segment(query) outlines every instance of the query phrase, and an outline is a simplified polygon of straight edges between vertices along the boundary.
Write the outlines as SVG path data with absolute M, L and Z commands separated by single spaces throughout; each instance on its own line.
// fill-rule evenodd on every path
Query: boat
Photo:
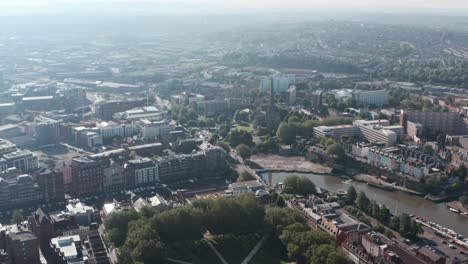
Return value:
M 341 182 L 341 183 L 346 184 L 350 184 L 352 182 L 351 178 L 350 180 L 342 181 Z
M 337 175 L 338 178 L 345 180 L 349 180 L 352 179 L 348 176 L 340 174 L 341 175 Z
M 395 190 L 393 186 L 391 185 L 385 185 L 377 184 L 372 182 L 368 182 L 367 185 L 370 186 L 384 190 L 389 191 L 393 191 Z
M 457 209 L 451 208 L 449 208 L 449 210 L 455 213 L 459 213 L 461 212 Z

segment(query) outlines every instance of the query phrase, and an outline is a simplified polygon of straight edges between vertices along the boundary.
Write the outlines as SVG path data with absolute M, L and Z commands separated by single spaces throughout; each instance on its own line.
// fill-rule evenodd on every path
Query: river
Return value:
M 380 204 L 385 204 L 393 214 L 398 215 L 404 213 L 413 214 L 421 217 L 429 221 L 432 221 L 451 229 L 467 238 L 468 236 L 468 218 L 454 213 L 448 210 L 445 203 L 434 203 L 421 197 L 409 195 L 401 192 L 391 192 L 371 187 L 364 183 L 352 181 L 351 184 L 359 191 L 365 192 L 369 199 L 377 201 Z M 307 173 L 294 173 L 293 174 L 306 176 L 314 182 L 316 186 L 332 191 L 340 189 L 347 189 L 350 184 L 344 184 L 340 178 L 330 175 L 318 175 Z M 280 173 L 272 173 L 272 183 L 273 185 L 279 182 L 283 182 L 285 177 L 293 173 Z M 268 174 L 263 174 L 264 181 L 268 183 Z

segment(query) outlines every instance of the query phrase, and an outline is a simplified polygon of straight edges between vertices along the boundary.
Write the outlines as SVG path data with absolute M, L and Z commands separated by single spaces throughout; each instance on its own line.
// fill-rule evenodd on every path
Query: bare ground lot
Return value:
M 311 162 L 307 160 L 303 157 L 288 157 L 276 155 L 253 155 L 250 160 L 255 163 L 256 163 L 265 169 L 271 171 L 296 172 L 312 173 L 323 174 L 330 173 L 332 169 L 329 167 L 316 163 Z

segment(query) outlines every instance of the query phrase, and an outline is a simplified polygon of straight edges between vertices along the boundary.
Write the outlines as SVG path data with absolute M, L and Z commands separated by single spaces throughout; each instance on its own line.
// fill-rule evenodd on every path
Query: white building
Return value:
M 163 115 L 158 108 L 157 108 L 153 106 L 149 106 L 147 107 L 140 107 L 131 109 L 123 112 L 115 113 L 113 116 L 114 120 L 120 122 L 124 121 L 128 122 L 135 121 L 140 119 L 157 120 L 161 120 L 163 119 Z
M 132 136 L 136 133 L 135 128 L 132 124 L 118 124 L 114 122 L 110 121 L 108 122 L 102 122 L 97 124 L 97 128 L 99 129 L 99 133 L 104 139 L 116 137 L 127 137 Z
M 286 77 L 274 77 L 272 80 L 272 84 L 274 92 L 281 93 L 281 92 L 285 92 L 288 90 L 289 86 L 289 79 Z
M 259 88 L 261 92 L 265 92 L 266 93 L 270 92 L 272 83 L 271 78 L 267 77 L 265 77 L 260 80 L 260 86 Z
M 371 106 L 376 106 L 381 107 L 386 104 L 388 103 L 388 91 L 386 90 L 380 90 L 362 91 L 358 90 L 360 91 L 354 91 L 353 94 L 353 98 L 356 102 L 358 105 Z
M 136 128 L 140 136 L 144 139 L 154 139 L 159 137 L 163 137 L 169 135 L 172 130 L 172 127 L 169 122 L 165 120 L 159 121 L 151 121 L 147 119 L 143 119 L 135 123 Z

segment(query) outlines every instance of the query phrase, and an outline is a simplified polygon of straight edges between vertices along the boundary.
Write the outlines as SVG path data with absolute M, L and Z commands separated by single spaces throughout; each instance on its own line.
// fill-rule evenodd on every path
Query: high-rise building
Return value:
M 129 161 L 125 169 L 126 180 L 127 184 L 127 188 L 134 188 L 139 186 L 143 186 L 154 185 L 154 183 L 159 182 L 160 178 L 159 171 L 159 166 L 155 162 L 155 161 L 149 158 L 140 158 L 134 159 Z
M 38 184 L 42 194 L 42 198 L 45 202 L 49 202 L 60 201 L 64 200 L 64 178 L 63 173 L 45 168 L 43 168 L 34 174 L 34 175 Z
M 59 126 L 61 122 L 44 116 L 38 116 L 34 119 L 33 128 L 33 134 L 37 141 L 40 146 L 49 145 L 57 144 L 59 140 L 60 133 Z
M 2 233 L 5 232 L 6 234 L 6 241 L 9 258 L 11 263 L 20 264 L 40 264 L 39 243 L 38 237 L 29 231 L 19 230 L 15 230 L 3 231 L 2 229 Z
M 72 159 L 71 170 L 71 190 L 74 194 L 78 196 L 93 195 L 99 193 L 103 191 L 103 168 L 104 170 L 103 161 L 99 160 L 92 160 L 88 158 L 84 157 Z

